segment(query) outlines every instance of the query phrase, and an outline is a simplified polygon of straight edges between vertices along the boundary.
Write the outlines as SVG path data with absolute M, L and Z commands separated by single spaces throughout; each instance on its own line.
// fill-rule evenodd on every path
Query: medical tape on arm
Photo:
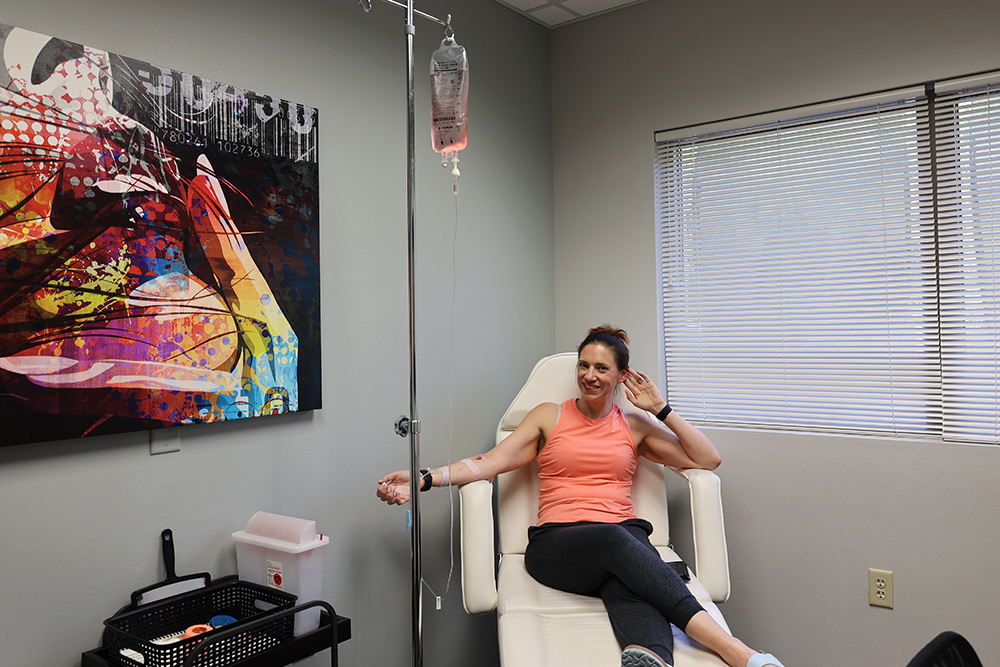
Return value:
M 460 463 L 464 463 L 474 474 L 478 475 L 482 474 L 480 469 L 470 458 L 465 458 L 460 461 Z
M 450 465 L 447 465 L 440 468 L 441 473 L 442 477 L 441 486 L 444 487 L 450 486 Z

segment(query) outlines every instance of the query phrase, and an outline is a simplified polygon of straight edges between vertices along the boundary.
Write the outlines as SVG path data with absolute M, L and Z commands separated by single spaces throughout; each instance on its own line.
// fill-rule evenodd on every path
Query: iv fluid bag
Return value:
M 433 150 L 444 155 L 456 153 L 467 146 L 468 85 L 468 59 L 464 47 L 458 45 L 452 37 L 446 37 L 441 43 L 440 48 L 432 54 L 430 71 L 431 75 L 431 136 Z

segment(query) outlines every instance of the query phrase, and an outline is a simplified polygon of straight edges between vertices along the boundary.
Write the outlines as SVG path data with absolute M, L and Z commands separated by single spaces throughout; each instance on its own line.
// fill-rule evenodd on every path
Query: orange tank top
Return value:
M 589 521 L 607 523 L 616 523 L 635 517 L 631 496 L 631 486 L 637 466 L 637 448 L 626 415 L 616 404 L 607 416 L 596 421 L 579 412 L 574 398 L 563 403 L 556 426 L 536 458 L 539 468 L 539 501 L 538 524 Z

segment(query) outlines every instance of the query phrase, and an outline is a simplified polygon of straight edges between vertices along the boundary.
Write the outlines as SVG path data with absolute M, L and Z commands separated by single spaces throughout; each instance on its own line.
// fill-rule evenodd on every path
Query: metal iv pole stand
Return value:
M 410 446 L 411 561 L 412 581 L 411 611 L 412 615 L 412 667 L 423 667 L 422 620 L 422 581 L 420 491 L 421 479 L 419 471 L 420 447 L 420 421 L 418 417 L 416 378 L 416 354 L 415 229 L 415 169 L 414 58 L 415 14 L 450 28 L 450 14 L 448 22 L 415 10 L 413 0 L 409 0 L 404 4 L 395 0 L 382 1 L 406 9 L 405 31 L 407 46 L 407 215 L 409 286 L 410 395 L 410 415 L 400 417 L 395 424 L 396 433 L 403 437 L 409 436 Z M 366 12 L 371 10 L 371 0 L 359 0 L 361 6 Z

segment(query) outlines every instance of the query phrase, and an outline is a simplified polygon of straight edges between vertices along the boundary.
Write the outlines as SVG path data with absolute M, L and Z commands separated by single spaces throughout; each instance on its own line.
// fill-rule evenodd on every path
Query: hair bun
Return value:
M 588 332 L 588 338 L 598 335 L 609 335 L 618 338 L 627 345 L 629 342 L 628 333 L 623 329 L 614 327 L 609 324 L 602 324 L 602 325 L 592 328 Z

